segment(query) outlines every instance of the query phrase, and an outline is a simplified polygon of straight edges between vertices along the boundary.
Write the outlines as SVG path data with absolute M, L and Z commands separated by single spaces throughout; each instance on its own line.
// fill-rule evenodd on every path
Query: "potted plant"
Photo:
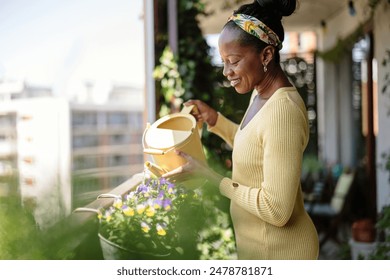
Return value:
M 371 255 L 370 253 L 369 259 L 376 260 L 389 260 L 390 258 L 390 205 L 386 205 L 388 206 L 384 206 L 380 214 L 380 216 L 376 224 L 376 226 L 379 232 L 379 238 L 373 251 Z
M 364 218 L 366 219 L 360 219 L 356 221 L 352 224 L 352 238 L 349 243 L 351 247 L 350 251 L 352 259 L 367 259 L 372 253 L 376 249 L 375 234 L 376 232 L 374 222 L 370 219 Z
M 378 236 L 379 236 L 377 244 L 373 254 L 371 254 L 370 259 L 390 259 L 390 205 L 385 205 L 382 209 L 376 224 L 376 227 L 378 231 Z M 386 169 L 389 174 L 389 183 L 390 181 L 390 153 L 383 153 L 382 157 L 384 161 L 383 167 Z
M 98 218 L 100 222 L 99 236 L 104 258 L 107 259 L 162 259 L 177 258 L 178 254 L 183 254 L 183 240 L 186 240 L 181 234 L 182 229 L 179 225 L 188 209 L 183 209 L 195 206 L 199 201 L 196 191 L 187 190 L 183 187 L 172 182 L 164 178 L 152 178 L 146 180 L 135 189 L 123 197 L 116 197 L 112 206 L 106 209 L 102 209 L 98 211 Z

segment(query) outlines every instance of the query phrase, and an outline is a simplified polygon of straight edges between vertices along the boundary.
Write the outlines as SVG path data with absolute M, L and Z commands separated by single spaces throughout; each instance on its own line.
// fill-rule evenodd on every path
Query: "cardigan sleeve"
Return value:
M 298 190 L 300 186 L 301 167 L 303 152 L 306 146 L 308 137 L 307 120 L 301 109 L 293 102 L 287 99 L 281 99 L 273 102 L 272 106 L 268 106 L 264 121 L 267 125 L 266 129 L 262 132 L 263 158 L 263 181 L 260 188 L 242 185 L 235 182 L 228 178 L 224 178 L 220 183 L 220 189 L 221 193 L 229 198 L 241 207 L 265 221 L 276 226 L 284 226 L 289 220 L 293 211 Z
M 220 113 L 218 111 L 218 116 L 216 124 L 213 127 L 209 126 L 207 127 L 208 131 L 209 131 L 219 136 L 231 147 L 233 147 L 234 142 L 234 138 L 239 125 L 235 123 L 228 119 Z

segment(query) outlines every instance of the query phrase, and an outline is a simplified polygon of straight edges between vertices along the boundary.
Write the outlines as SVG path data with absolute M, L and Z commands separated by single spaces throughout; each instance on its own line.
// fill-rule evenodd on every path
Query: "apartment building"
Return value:
M 103 104 L 75 104 L 63 98 L 49 97 L 21 98 L 14 94 L 14 98 L 3 98 L 0 105 L 0 197 L 16 194 L 20 196 L 24 205 L 32 211 L 38 223 L 43 227 L 70 213 L 75 208 L 84 205 L 95 199 L 98 194 L 107 192 L 136 173 L 142 172 L 143 168 L 142 134 L 144 129 L 143 118 L 142 90 L 128 88 L 128 98 L 117 98 L 125 95 L 126 89 L 122 86 L 117 88 L 113 87 L 110 96 L 115 96 L 114 101 Z
M 144 129 L 143 120 L 143 112 L 141 108 L 130 108 L 127 106 L 97 105 L 71 104 L 71 162 L 73 187 L 73 207 L 81 206 L 102 192 L 107 191 L 117 186 L 136 173 L 142 172 L 143 166 L 142 134 Z

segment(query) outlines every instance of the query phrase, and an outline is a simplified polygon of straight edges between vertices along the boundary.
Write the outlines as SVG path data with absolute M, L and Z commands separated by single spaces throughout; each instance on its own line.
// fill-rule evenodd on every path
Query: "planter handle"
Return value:
M 80 208 L 75 208 L 77 209 L 73 210 L 74 213 L 79 212 L 93 212 L 97 214 L 101 213 L 100 212 L 100 211 L 96 209 L 83 207 L 78 207 Z
M 120 197 L 122 196 L 113 194 L 107 193 L 105 194 L 100 194 L 97 198 L 97 199 L 106 198 L 115 198 L 113 199 L 118 198 L 122 198 Z

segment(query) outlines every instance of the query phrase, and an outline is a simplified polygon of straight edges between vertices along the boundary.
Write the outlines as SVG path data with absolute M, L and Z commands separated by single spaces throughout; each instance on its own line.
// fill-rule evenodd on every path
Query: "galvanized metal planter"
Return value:
M 103 258 L 106 260 L 161 260 L 169 258 L 170 252 L 164 254 L 160 254 L 148 252 L 142 252 L 125 248 L 119 245 L 114 243 L 107 239 L 99 233 L 98 235 L 100 240 L 101 250 L 102 248 Z

